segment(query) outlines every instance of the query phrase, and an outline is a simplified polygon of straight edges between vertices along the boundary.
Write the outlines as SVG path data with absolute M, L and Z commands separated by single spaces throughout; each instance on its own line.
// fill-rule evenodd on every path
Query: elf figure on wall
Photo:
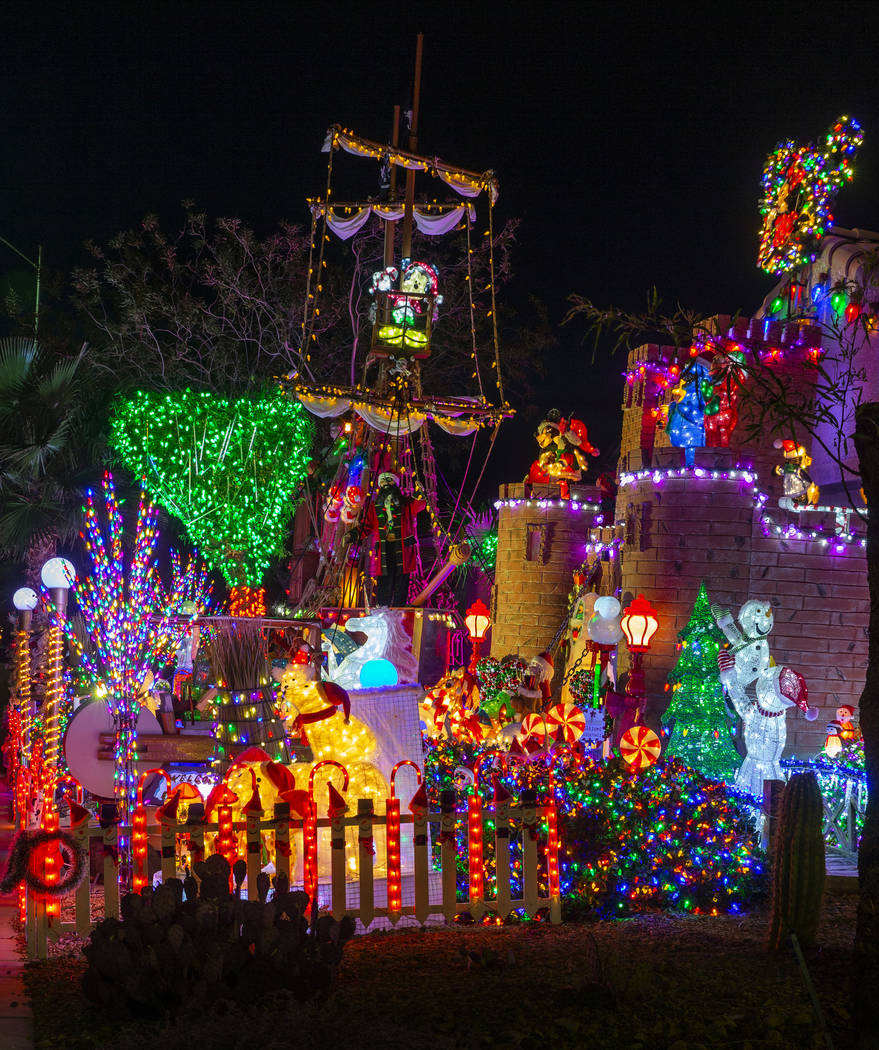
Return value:
M 377 492 L 366 508 L 360 528 L 360 538 L 370 538 L 373 544 L 370 572 L 376 579 L 376 605 L 400 607 L 407 605 L 410 576 L 416 567 L 416 538 L 417 516 L 426 506 L 425 501 L 401 494 L 397 475 L 387 471 L 379 474 Z

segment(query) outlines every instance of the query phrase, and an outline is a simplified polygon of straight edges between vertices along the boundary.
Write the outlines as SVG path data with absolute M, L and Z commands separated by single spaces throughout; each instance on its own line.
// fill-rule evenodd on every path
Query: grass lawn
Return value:
M 346 948 L 336 990 L 326 1003 L 303 1008 L 285 996 L 242 1012 L 220 1001 L 199 1015 L 114 1029 L 81 996 L 79 981 L 85 965 L 75 937 L 63 938 L 47 962 L 29 965 L 26 978 L 32 999 L 38 1050 L 115 1050 L 149 1044 L 158 1050 L 328 1048 L 336 1050 L 493 1047 L 652 1050 L 779 1047 L 803 1050 L 826 1045 L 793 952 L 770 954 L 765 950 L 767 911 L 742 916 L 700 917 L 660 915 L 594 923 L 394 931 L 355 938 Z M 857 897 L 853 895 L 826 896 L 818 946 L 807 954 L 808 965 L 837 1050 L 851 1046 L 849 991 L 856 980 L 852 948 Z

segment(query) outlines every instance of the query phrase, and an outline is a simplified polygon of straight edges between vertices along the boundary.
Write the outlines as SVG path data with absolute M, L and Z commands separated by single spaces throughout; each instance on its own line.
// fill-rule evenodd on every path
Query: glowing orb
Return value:
M 360 671 L 360 683 L 362 688 L 376 688 L 397 685 L 399 680 L 397 669 L 391 661 L 383 658 L 376 658 L 366 661 Z

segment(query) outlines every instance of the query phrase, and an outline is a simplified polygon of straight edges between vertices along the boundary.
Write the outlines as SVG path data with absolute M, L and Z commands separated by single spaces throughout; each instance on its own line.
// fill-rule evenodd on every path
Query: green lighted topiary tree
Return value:
M 306 474 L 314 425 L 300 404 L 291 402 L 278 392 L 229 398 L 188 389 L 165 394 L 140 391 L 115 403 L 109 441 L 124 463 L 135 475 L 144 477 L 146 488 L 181 522 L 211 568 L 221 571 L 232 588 L 258 588 L 272 560 L 281 555 L 297 491 Z
M 665 717 L 667 724 L 672 726 L 666 752 L 667 757 L 675 757 L 706 775 L 717 779 L 731 780 L 742 761 L 732 742 L 732 724 L 727 711 L 717 668 L 717 655 L 724 643 L 724 637 L 714 621 L 705 587 L 702 582 L 689 622 L 678 635 L 680 657 L 667 679 L 673 691 L 673 698 Z

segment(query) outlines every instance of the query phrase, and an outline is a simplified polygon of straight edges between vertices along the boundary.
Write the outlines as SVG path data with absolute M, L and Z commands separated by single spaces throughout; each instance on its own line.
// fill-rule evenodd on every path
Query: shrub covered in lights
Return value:
M 604 917 L 665 910 L 707 914 L 735 912 L 767 895 L 767 878 L 760 849 L 744 803 L 719 782 L 710 780 L 676 760 L 661 760 L 642 774 L 633 774 L 618 761 L 598 762 L 565 754 L 551 759 L 515 766 L 496 777 L 516 798 L 524 787 L 537 789 L 539 799 L 546 799 L 550 779 L 559 810 L 561 837 L 561 889 L 567 918 L 580 911 Z M 479 765 L 483 771 L 478 788 L 488 808 L 494 789 L 487 772 L 496 758 L 500 770 L 504 753 L 443 741 L 427 742 L 425 773 L 431 806 L 439 805 L 439 791 L 468 783 L 471 778 L 464 772 Z M 486 894 L 491 897 L 494 884 L 494 828 L 487 808 L 484 845 Z M 466 888 L 466 832 L 462 823 L 459 827 L 460 889 Z M 513 827 L 510 855 L 516 868 L 520 868 L 521 850 Z M 521 892 L 520 872 L 514 869 L 512 893 Z M 541 873 L 541 894 L 546 892 L 545 872 Z
M 175 516 L 182 521 L 190 537 L 211 567 L 223 573 L 230 586 L 259 587 L 270 562 L 282 552 L 285 528 L 293 510 L 295 494 L 306 473 L 314 426 L 301 405 L 274 393 L 229 399 L 187 389 L 166 394 L 141 391 L 116 403 L 111 424 L 111 443 L 128 469 L 146 479 L 146 487 Z

